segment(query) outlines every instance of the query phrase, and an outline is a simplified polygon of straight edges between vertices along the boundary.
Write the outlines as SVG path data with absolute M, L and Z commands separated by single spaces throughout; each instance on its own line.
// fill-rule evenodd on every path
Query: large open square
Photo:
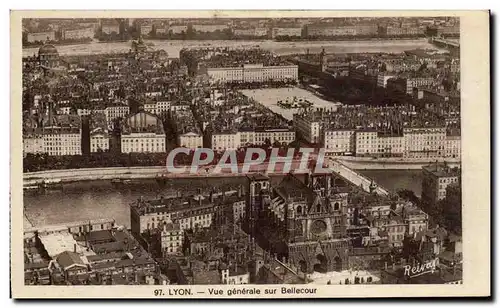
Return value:
M 291 108 L 289 109 L 281 107 L 277 104 L 279 100 L 285 100 L 289 97 L 291 101 L 295 97 L 307 100 L 313 103 L 313 108 L 322 108 L 329 109 L 338 107 L 341 103 L 336 103 L 325 100 L 304 89 L 297 87 L 291 87 L 287 88 L 274 88 L 250 90 L 250 89 L 240 91 L 246 96 L 255 99 L 255 100 L 268 108 L 273 112 L 281 115 L 288 120 L 293 120 L 293 115 L 299 112 L 301 108 Z

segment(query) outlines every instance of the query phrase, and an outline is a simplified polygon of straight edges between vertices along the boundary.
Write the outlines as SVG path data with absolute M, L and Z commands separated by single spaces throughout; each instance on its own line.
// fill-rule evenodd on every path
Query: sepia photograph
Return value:
M 314 15 L 302 10 L 271 17 L 243 11 L 214 14 L 155 12 L 82 14 L 60 11 L 19 11 L 11 21 L 18 43 L 13 43 L 13 84 L 19 85 L 11 99 L 13 135 L 11 177 L 18 185 L 12 199 L 12 270 L 21 296 L 50 297 L 76 289 L 75 297 L 98 296 L 127 297 L 141 289 L 139 296 L 152 298 L 337 297 L 344 286 L 354 285 L 346 296 L 371 291 L 367 296 L 404 296 L 397 290 L 430 290 L 433 296 L 466 296 L 468 288 L 485 286 L 472 294 L 489 295 L 489 239 L 471 244 L 481 230 L 489 231 L 489 177 L 473 161 L 489 153 L 489 76 L 467 64 L 471 48 L 483 48 L 488 55 L 488 13 L 425 12 L 381 14 L 374 11 Z M 488 186 L 484 195 L 464 196 L 480 182 Z M 123 294 L 101 294 L 111 284 L 125 287 Z M 465 70 L 484 82 L 480 87 L 464 77 Z M 487 39 L 471 47 L 474 36 Z M 461 48 L 468 43 L 469 53 L 466 60 Z M 471 222 L 466 223 L 465 207 L 478 209 L 467 212 Z M 477 94 L 463 94 L 473 87 Z M 469 27 L 478 22 L 486 27 Z

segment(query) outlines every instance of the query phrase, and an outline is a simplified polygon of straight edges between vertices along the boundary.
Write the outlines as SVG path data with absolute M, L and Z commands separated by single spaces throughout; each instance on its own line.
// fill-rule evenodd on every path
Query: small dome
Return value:
M 47 44 L 40 47 L 38 53 L 39 57 L 41 55 L 58 55 L 58 51 L 57 50 L 53 45 Z

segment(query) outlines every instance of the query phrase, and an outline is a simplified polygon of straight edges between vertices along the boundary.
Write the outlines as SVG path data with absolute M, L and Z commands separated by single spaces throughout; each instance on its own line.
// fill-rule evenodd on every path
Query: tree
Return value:
M 398 190 L 397 193 L 400 197 L 411 202 L 416 205 L 420 204 L 420 200 L 412 190 L 404 189 L 400 189 L 402 190 Z

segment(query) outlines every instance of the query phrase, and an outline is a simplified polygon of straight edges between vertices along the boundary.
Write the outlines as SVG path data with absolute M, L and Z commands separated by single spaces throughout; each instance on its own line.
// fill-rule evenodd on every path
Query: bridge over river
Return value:
M 166 168 L 161 166 L 156 166 L 152 167 L 126 167 L 104 168 L 92 168 L 61 170 L 52 170 L 28 173 L 24 173 L 24 188 L 36 188 L 41 185 L 48 185 L 82 181 L 105 180 L 117 180 L 150 179 L 158 178 L 167 179 L 194 178 L 229 177 L 245 176 L 243 173 L 234 173 L 227 169 L 223 169 L 218 172 L 213 172 L 215 167 L 209 167 L 201 170 L 197 173 L 170 173 L 166 172 Z M 376 186 L 375 192 L 381 195 L 388 195 L 389 192 L 361 174 L 349 168 L 337 160 L 328 157 L 327 165 L 331 171 L 337 174 L 349 182 L 369 192 L 371 184 Z M 283 163 L 277 163 L 273 173 L 267 173 L 267 164 L 256 165 L 249 168 L 249 173 L 264 173 L 270 175 L 275 175 L 284 174 L 283 169 Z M 291 170 L 299 170 L 300 160 L 293 160 Z M 239 165 L 238 170 L 242 170 L 242 165 Z M 300 170 L 295 172 L 300 174 Z

